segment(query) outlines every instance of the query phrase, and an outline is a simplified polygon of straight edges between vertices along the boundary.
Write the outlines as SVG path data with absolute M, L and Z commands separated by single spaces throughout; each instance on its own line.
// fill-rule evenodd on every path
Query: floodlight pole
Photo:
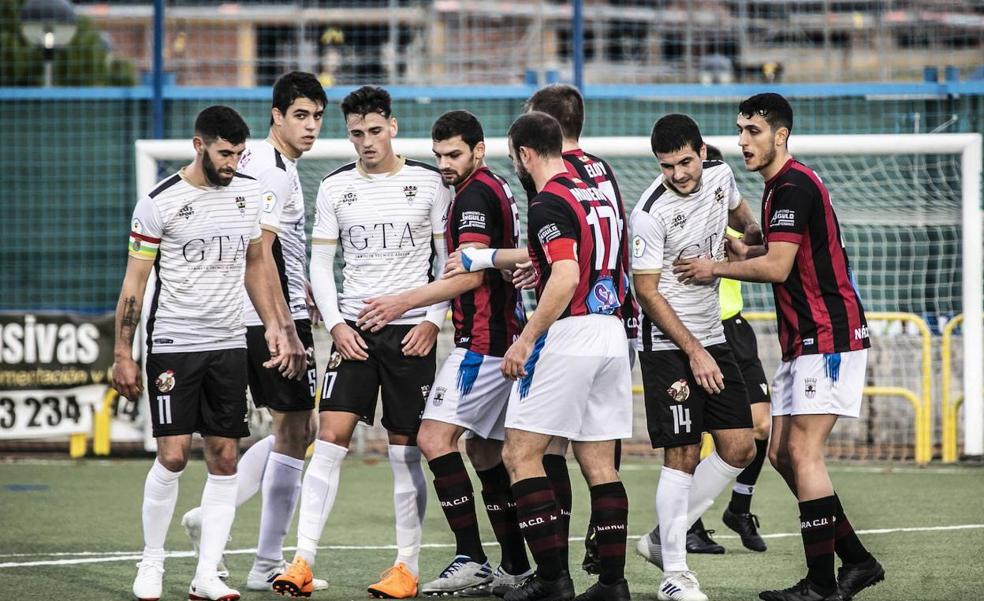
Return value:
M 572 33 L 572 56 L 573 78 L 574 86 L 583 93 L 584 81 L 584 43 L 583 0 L 572 0 L 573 4 Z

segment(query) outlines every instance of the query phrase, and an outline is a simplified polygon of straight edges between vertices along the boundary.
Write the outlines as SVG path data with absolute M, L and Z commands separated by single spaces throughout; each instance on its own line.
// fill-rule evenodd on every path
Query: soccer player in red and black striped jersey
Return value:
M 581 149 L 579 141 L 584 125 L 585 109 L 584 100 L 577 88 L 566 84 L 553 84 L 541 88 L 525 102 L 526 111 L 539 111 L 553 116 L 561 125 L 563 136 L 562 156 L 569 174 L 601 190 L 617 209 L 622 239 L 623 272 L 628 278 L 629 266 L 627 219 L 621 194 L 613 168 L 606 161 Z M 567 440 L 556 438 L 548 449 L 544 458 L 544 465 L 564 514 L 561 521 L 562 535 L 567 538 L 571 506 L 571 485 L 566 463 Z M 627 338 L 630 342 L 630 362 L 634 362 L 635 354 L 634 341 L 639 335 L 639 309 L 627 284 L 621 307 Z M 581 566 L 589 573 L 598 574 L 598 557 L 593 524 L 589 524 L 585 540 L 586 553 Z M 621 441 L 616 441 L 615 452 L 615 466 L 619 467 L 621 456 Z M 528 198 L 532 199 L 537 191 L 527 189 Z
M 507 349 L 520 334 L 525 317 L 521 296 L 511 281 L 498 271 L 490 270 L 438 280 L 400 294 L 367 299 L 357 324 L 374 332 L 411 309 L 452 299 L 455 346 L 434 381 L 416 440 L 433 473 L 436 492 L 456 540 L 456 555 L 438 578 L 421 586 L 422 595 L 472 595 L 496 586 L 514 586 L 531 573 L 501 452 L 505 433 L 503 422 L 512 383 L 499 371 Z M 484 165 L 485 146 L 483 128 L 474 114 L 458 109 L 439 116 L 432 129 L 433 151 L 445 182 L 456 190 L 446 223 L 445 237 L 448 253 L 465 248 L 515 249 L 519 238 L 519 214 L 508 183 Z M 466 451 L 482 482 L 485 505 L 503 554 L 499 568 L 493 573 L 479 536 L 473 488 L 458 448 L 459 439 L 467 430 Z
M 793 112 L 788 102 L 779 94 L 759 94 L 740 103 L 737 123 L 746 169 L 759 172 L 765 181 L 762 215 L 764 246 L 751 248 L 740 242 L 730 244 L 731 261 L 715 263 L 704 259 L 681 262 L 674 270 L 682 281 L 705 283 L 719 277 L 773 284 L 783 359 L 773 381 L 773 435 L 769 453 L 772 462 L 799 501 L 801 530 L 808 569 L 807 577 L 788 589 L 762 592 L 759 597 L 767 601 L 805 601 L 849 599 L 884 578 L 884 570 L 858 539 L 834 490 L 823 459 L 826 439 L 839 417 L 859 416 L 869 340 L 863 307 L 842 240 L 842 232 L 828 192 L 819 175 L 789 155 L 787 143 L 793 124 Z M 834 579 L 834 555 L 839 556 L 844 564 Z
M 628 501 L 614 464 L 614 441 L 632 434 L 631 378 L 627 343 L 621 317 L 621 299 L 625 296 L 620 223 L 615 206 L 599 189 L 569 175 L 561 155 L 562 143 L 561 125 L 551 116 L 534 110 L 516 119 L 509 131 L 510 152 L 519 180 L 532 183 L 538 193 L 530 202 L 528 213 L 529 249 L 491 251 L 468 249 L 448 259 L 446 274 L 494 267 L 510 269 L 531 256 L 540 278 L 536 286 L 537 307 L 520 336 L 505 354 L 502 372 L 515 381 L 506 416 L 506 440 L 503 450 L 522 531 L 537 565 L 537 575 L 506 595 L 507 601 L 525 601 L 573 598 L 573 585 L 566 566 L 567 540 L 559 531 L 560 508 L 542 462 L 544 453 L 554 436 L 572 440 L 576 457 L 589 483 L 593 522 L 596 526 L 600 557 L 599 581 L 576 599 L 580 601 L 601 600 L 620 601 L 630 599 L 624 571 Z

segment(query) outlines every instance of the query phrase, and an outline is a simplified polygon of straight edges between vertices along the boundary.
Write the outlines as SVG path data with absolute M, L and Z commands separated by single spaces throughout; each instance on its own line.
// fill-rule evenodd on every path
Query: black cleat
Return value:
M 759 522 L 756 514 L 746 513 L 733 513 L 729 506 L 725 511 L 722 517 L 724 524 L 737 533 L 740 537 L 743 546 L 751 551 L 762 552 L 766 551 L 767 547 L 766 543 L 758 533 Z
M 554 580 L 545 580 L 537 574 L 532 575 L 520 586 L 506 593 L 503 599 L 507 601 L 572 601 L 575 595 L 572 579 L 567 571 L 561 571 L 558 577 Z
M 849 601 L 861 591 L 884 580 L 886 571 L 874 557 L 870 557 L 867 561 L 855 564 L 843 564 L 838 573 L 838 588 L 844 601 Z
M 838 590 L 836 589 L 829 593 L 825 593 L 816 589 L 814 584 L 805 578 L 788 589 L 764 591 L 759 594 L 759 598 L 764 601 L 843 601 L 843 598 Z
M 710 536 L 715 530 L 705 530 L 699 519 L 687 532 L 686 545 L 686 549 L 687 553 L 698 554 L 724 554 L 726 551 L 724 547 L 713 540 Z
M 596 536 L 596 532 L 592 524 L 589 527 L 584 541 L 585 547 L 585 554 L 581 564 L 584 571 L 589 574 L 596 575 L 600 573 L 600 560 Z
M 599 581 L 594 584 L 583 593 L 577 596 L 574 601 L 631 601 L 631 596 L 627 582 L 624 578 L 610 585 L 607 585 Z

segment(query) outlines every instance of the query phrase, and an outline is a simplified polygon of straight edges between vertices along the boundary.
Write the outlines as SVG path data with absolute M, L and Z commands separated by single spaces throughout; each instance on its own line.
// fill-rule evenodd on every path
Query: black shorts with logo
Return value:
M 745 382 L 749 404 L 771 402 L 768 380 L 758 355 L 758 348 L 756 334 L 750 323 L 740 313 L 730 318 L 722 321 L 727 342 L 731 346 Z
M 696 383 L 685 353 L 677 349 L 658 351 L 642 351 L 640 355 L 648 428 L 653 448 L 666 448 L 700 444 L 702 432 L 721 429 L 752 428 L 751 413 L 742 376 L 732 351 L 727 343 L 710 346 L 706 349 L 716 362 L 724 377 L 724 390 L 718 394 L 709 394 Z
M 146 361 L 148 392 L 154 437 L 200 433 L 204 436 L 239 438 L 249 436 L 246 393 L 247 377 L 247 352 L 245 348 L 208 351 L 167 353 L 150 353 Z
M 314 407 L 317 372 L 314 360 L 314 344 L 310 320 L 305 319 L 294 322 L 299 339 L 307 351 L 309 359 L 308 368 L 301 380 L 284 378 L 277 369 L 266 368 L 262 365 L 271 358 L 265 338 L 265 328 L 261 326 L 251 326 L 247 328 L 248 374 L 249 387 L 254 404 L 259 407 L 264 406 L 280 412 L 311 411 Z
M 408 435 L 416 433 L 436 370 L 436 345 L 425 357 L 406 357 L 402 351 L 402 340 L 414 325 L 388 325 L 375 334 L 359 329 L 354 322 L 347 322 L 349 326 L 356 330 L 367 344 L 369 358 L 365 361 L 343 360 L 333 344 L 322 387 L 319 411 L 343 411 L 357 414 L 367 424 L 372 425 L 381 387 L 383 411 L 381 423 L 389 432 Z

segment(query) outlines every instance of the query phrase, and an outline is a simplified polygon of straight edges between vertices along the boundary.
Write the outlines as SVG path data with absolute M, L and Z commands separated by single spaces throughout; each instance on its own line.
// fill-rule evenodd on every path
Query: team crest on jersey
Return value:
M 426 402 L 427 397 L 428 398 L 431 386 L 429 384 L 425 384 L 420 387 L 421 392 L 424 400 Z
M 437 387 L 433 396 L 432 402 L 435 407 L 438 407 L 442 405 L 447 391 L 446 387 Z
M 246 201 L 245 197 L 241 196 L 235 197 L 235 202 L 241 214 L 241 215 L 245 215 Z
M 178 211 L 177 215 L 184 218 L 189 219 L 194 214 L 194 210 L 190 204 L 184 206 Z
M 330 356 L 328 364 L 328 370 L 334 370 L 339 366 L 342 361 L 342 356 L 338 351 L 334 351 Z
M 417 186 L 413 185 L 408 185 L 404 187 L 404 193 L 407 200 L 408 204 L 412 204 L 417 194 Z
M 675 382 L 667 389 L 667 393 L 674 402 L 681 403 L 685 402 L 690 397 L 690 390 L 689 385 L 686 379 L 682 378 Z
M 686 224 L 687 218 L 686 214 L 680 213 L 675 213 L 672 219 L 671 226 L 675 227 L 684 228 Z
M 342 196 L 341 201 L 343 204 L 350 205 L 357 201 L 358 197 L 354 188 L 350 186 L 346 190 Z
M 163 393 L 170 392 L 174 387 L 176 382 L 175 379 L 175 375 L 173 370 L 166 370 L 157 377 L 155 384 L 158 390 Z
M 817 379 L 815 378 L 805 378 L 805 387 L 804 391 L 806 398 L 811 399 L 815 397 L 817 389 L 816 387 Z
M 724 193 L 723 188 L 719 187 L 715 190 L 714 197 L 715 195 L 715 201 L 719 203 L 721 203 L 724 197 Z

